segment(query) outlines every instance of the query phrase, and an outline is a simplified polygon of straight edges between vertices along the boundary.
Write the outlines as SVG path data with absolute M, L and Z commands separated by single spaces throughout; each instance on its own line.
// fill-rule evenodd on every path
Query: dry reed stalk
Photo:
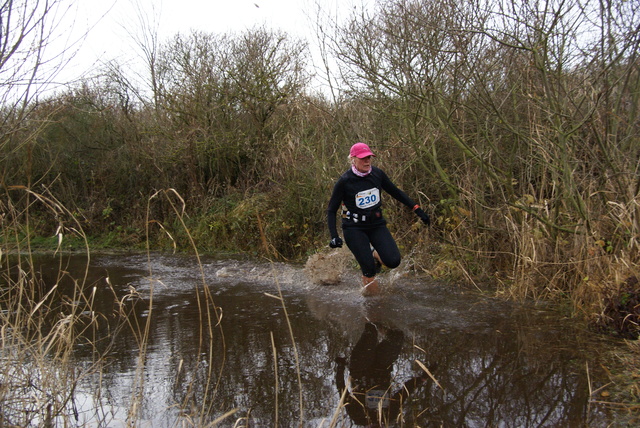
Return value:
M 214 375 L 213 371 L 215 367 L 214 360 L 213 340 L 209 340 L 209 346 L 206 352 L 208 356 L 207 372 L 207 382 L 201 397 L 192 397 L 192 385 L 187 388 L 190 392 L 185 396 L 185 400 L 181 405 L 186 411 L 189 407 L 187 400 L 191 399 L 199 403 L 198 415 L 188 415 L 198 421 L 199 425 L 208 426 L 218 423 L 222 420 L 236 413 L 237 409 L 228 411 L 213 423 L 205 422 L 214 409 L 215 399 L 221 381 L 226 359 L 226 348 L 222 323 L 223 316 L 221 308 L 216 305 L 207 283 L 206 277 L 197 246 L 184 220 L 186 213 L 186 203 L 179 193 L 174 189 L 168 189 L 155 192 L 148 200 L 147 215 L 147 225 L 153 223 L 149 220 L 150 206 L 151 202 L 161 197 L 169 203 L 181 226 L 189 240 L 190 246 L 195 255 L 199 269 L 201 284 L 195 290 L 200 320 L 199 345 L 198 353 L 203 353 L 206 338 L 213 339 L 216 327 L 222 342 L 223 356 L 218 373 Z M 146 232 L 147 255 L 150 259 L 149 234 L 148 228 Z M 149 261 L 150 277 L 152 277 L 151 266 Z M 211 379 L 215 379 L 214 385 L 211 384 Z M 198 365 L 202 363 L 198 360 Z
M 278 416 L 279 404 L 278 400 L 279 396 L 279 391 L 278 368 L 278 364 L 276 346 L 272 330 L 270 336 L 272 348 L 274 364 L 274 378 L 275 386 L 274 384 L 275 398 L 275 407 L 274 422 L 274 426 L 278 427 Z
M 279 281 L 277 279 L 277 275 L 275 275 L 278 294 L 277 296 L 271 294 L 265 293 L 266 296 L 273 298 L 281 302 L 281 303 L 287 324 L 293 350 L 296 367 L 296 371 L 299 390 L 299 398 L 300 425 L 304 420 L 304 405 L 303 396 L 302 379 L 300 367 L 299 356 L 294 334 L 290 319 L 282 293 Z
M 49 194 L 38 194 L 25 187 L 20 189 L 26 196 L 28 202 L 24 211 L 17 210 L 11 203 L 11 198 L 6 199 L 6 211 L 2 224 L 4 237 L 15 236 L 13 245 L 20 251 L 13 255 L 5 248 L 0 256 L 6 268 L 2 293 L 2 306 L 7 309 L 0 318 L 2 347 L 0 353 L 0 370 L 3 376 L 0 399 L 4 404 L 0 412 L 1 423 L 23 426 L 36 423 L 48 426 L 69 421 L 76 417 L 73 402 L 79 380 L 96 370 L 97 364 L 81 371 L 75 366 L 72 355 L 79 338 L 96 326 L 99 317 L 92 311 L 93 293 L 87 297 L 84 292 L 86 275 L 78 280 L 73 278 L 71 295 L 62 294 L 58 286 L 64 275 L 59 272 L 54 284 L 45 284 L 38 276 L 29 241 L 20 241 L 18 231 L 22 230 L 22 220 L 28 227 L 30 205 L 40 203 L 61 222 L 67 218 L 74 222 L 74 216 Z M 63 231 L 69 231 L 85 239 L 85 248 L 89 248 L 82 229 L 76 221 L 73 227 L 59 227 L 57 232 L 59 245 L 63 238 Z

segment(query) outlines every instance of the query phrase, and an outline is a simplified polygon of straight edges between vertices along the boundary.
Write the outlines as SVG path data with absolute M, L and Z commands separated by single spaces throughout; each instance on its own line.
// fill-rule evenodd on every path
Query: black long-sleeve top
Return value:
M 359 227 L 378 226 L 386 222 L 381 213 L 382 202 L 381 197 L 381 189 L 411 209 L 415 206 L 415 202 L 410 198 L 391 181 L 384 171 L 379 168 L 372 166 L 372 171 L 364 177 L 359 177 L 350 169 L 341 175 L 334 186 L 327 210 L 327 221 L 331 238 L 338 237 L 336 222 L 336 211 L 344 204 L 343 212 L 342 227 Z M 357 214 L 358 220 L 364 217 L 368 220 L 355 222 L 353 214 Z

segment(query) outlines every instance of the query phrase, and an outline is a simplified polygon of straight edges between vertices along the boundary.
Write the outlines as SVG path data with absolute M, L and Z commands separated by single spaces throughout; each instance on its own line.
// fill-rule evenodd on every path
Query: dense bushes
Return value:
M 584 313 L 603 324 L 615 321 L 608 311 L 616 297 L 631 295 L 627 289 L 638 275 L 639 198 L 638 161 L 640 154 L 638 112 L 640 73 L 638 61 L 638 18 L 628 2 L 612 2 L 606 10 L 573 2 L 548 2 L 546 8 L 497 2 L 484 9 L 480 3 L 401 1 L 380 1 L 374 15 L 354 15 L 347 22 L 321 30 L 339 69 L 341 94 L 332 100 L 309 93 L 308 46 L 280 33 L 258 28 L 239 35 L 181 34 L 163 44 L 150 66 L 150 95 L 131 85 L 116 67 L 100 78 L 31 106 L 23 128 L 4 137 L 2 163 L 5 201 L 16 206 L 29 203 L 10 189 L 17 184 L 38 192 L 44 187 L 72 212 L 90 234 L 145 240 L 148 222 L 154 244 L 189 247 L 176 219 L 176 205 L 163 198 L 149 198 L 160 190 L 179 196 L 192 239 L 205 251 L 245 251 L 277 259 L 300 259 L 326 245 L 325 208 L 334 178 L 345 169 L 348 146 L 361 139 L 371 144 L 379 155 L 376 160 L 400 186 L 427 207 L 435 219 L 430 239 L 411 227 L 415 219 L 391 202 L 386 205 L 394 233 L 411 254 L 414 268 L 436 275 L 490 282 L 513 298 L 568 298 Z M 59 226 L 42 220 L 31 233 L 51 234 Z M 636 318 L 639 307 L 626 307 Z

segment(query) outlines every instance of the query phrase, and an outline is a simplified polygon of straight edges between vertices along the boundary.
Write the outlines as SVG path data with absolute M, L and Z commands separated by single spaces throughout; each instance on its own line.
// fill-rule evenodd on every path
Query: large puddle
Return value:
M 598 352 L 604 341 L 584 331 L 549 308 L 503 302 L 408 275 L 383 274 L 382 281 L 388 291 L 382 296 L 366 299 L 359 294 L 356 269 L 352 269 L 338 286 L 317 285 L 306 276 L 303 266 L 241 260 L 202 259 L 200 265 L 194 256 L 140 255 L 92 256 L 86 286 L 96 287 L 96 308 L 107 320 L 94 337 L 109 354 L 101 363 L 100 375 L 85 377 L 74 397 L 79 426 L 125 426 L 135 397 L 141 397 L 133 425 L 154 427 L 205 426 L 232 411 L 218 426 L 287 427 L 347 427 L 371 424 L 371 418 L 384 418 L 382 426 L 471 427 L 607 426 L 612 418 L 589 394 L 608 381 L 599 370 Z M 107 277 L 119 299 L 135 290 L 139 300 L 128 324 L 111 340 L 105 339 L 117 316 Z M 79 346 L 76 356 L 79 368 L 87 368 L 97 361 L 93 346 Z M 65 270 L 82 279 L 87 257 L 74 256 L 65 261 Z M 144 362 L 140 365 L 140 342 L 147 322 L 149 327 Z M 41 268 L 46 277 L 58 264 Z M 216 311 L 223 316 L 220 325 L 215 325 Z M 340 401 L 343 387 L 350 390 Z

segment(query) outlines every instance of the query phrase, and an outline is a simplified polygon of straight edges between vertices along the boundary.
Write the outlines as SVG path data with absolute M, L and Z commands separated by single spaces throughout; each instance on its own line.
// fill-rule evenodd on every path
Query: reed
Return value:
M 306 83 L 304 47 L 284 35 L 260 29 L 238 37 L 203 34 L 177 36 L 159 51 L 151 100 L 117 69 L 50 97 L 24 98 L 18 108 L 3 91 L 1 165 L 4 283 L 3 339 L 15 348 L 42 339 L 40 348 L 63 360 L 70 358 L 64 348 L 77 339 L 74 327 L 91 300 L 80 277 L 69 300 L 84 302 L 82 308 L 65 308 L 63 319 L 52 316 L 60 287 L 42 284 L 33 266 L 32 246 L 37 237 L 57 237 L 52 250 L 62 249 L 72 240 L 89 255 L 89 241 L 100 238 L 108 246 L 198 252 L 240 252 L 276 260 L 302 261 L 328 244 L 324 212 L 334 179 L 345 169 L 344 154 L 351 143 L 365 139 L 379 154 L 377 161 L 408 194 L 417 195 L 434 219 L 429 232 L 416 227 L 415 217 L 390 203 L 384 206 L 391 228 L 414 270 L 457 285 L 471 285 L 509 299 L 535 299 L 560 303 L 598 329 L 630 338 L 639 337 L 639 257 L 638 104 L 637 15 L 628 1 L 614 0 L 607 7 L 571 1 L 558 4 L 544 16 L 533 6 L 498 1 L 490 10 L 471 3 L 394 1 L 383 1 L 370 19 L 353 14 L 344 25 L 323 28 L 327 52 L 333 52 L 342 82 L 328 76 L 336 91 L 332 99 L 312 94 Z M 213 336 L 219 315 L 203 280 L 198 292 L 204 337 Z M 142 366 L 148 325 L 128 325 L 138 337 Z M 31 354 L 13 349 L 22 359 Z M 215 384 L 206 390 L 215 395 Z
M 133 287 L 125 296 L 115 291 L 108 277 L 96 285 L 87 283 L 87 274 L 91 260 L 91 252 L 86 237 L 74 216 L 50 194 L 38 194 L 27 188 L 11 189 L 22 192 L 26 202 L 23 210 L 17 210 L 13 195 L 5 199 L 2 235 L 4 239 L 0 256 L 2 271 L 0 302 L 3 309 L 0 313 L 0 375 L 2 379 L 0 387 L 0 421 L 3 426 L 46 426 L 75 425 L 81 420 L 94 425 L 108 424 L 110 415 L 92 411 L 89 415 L 79 414 L 76 402 L 79 392 L 93 397 L 96 409 L 103 407 L 101 381 L 87 391 L 86 379 L 100 379 L 113 344 L 122 333 L 136 340 L 137 364 L 126 411 L 128 424 L 135 426 L 142 416 L 146 394 L 145 386 L 147 346 L 149 342 L 151 321 L 155 315 L 153 309 L 155 276 L 149 269 L 150 291 L 143 297 Z M 222 315 L 212 297 L 195 247 L 194 253 L 200 267 L 202 281 L 195 289 L 200 319 L 199 354 L 207 354 L 207 380 L 202 391 L 191 387 L 180 405 L 185 418 L 197 426 L 213 425 L 234 414 L 234 409 L 226 410 L 212 423 L 212 415 L 217 412 L 215 397 L 220 375 L 214 369 L 224 370 L 224 361 L 213 361 L 216 338 L 224 343 L 221 325 Z M 65 251 L 55 251 L 59 261 L 59 271 L 52 276 L 43 277 L 39 272 L 37 257 L 30 246 L 30 239 L 21 238 L 28 233 L 29 211 L 36 204 L 44 204 L 60 223 L 57 236 L 60 248 L 69 233 L 85 241 L 86 266 L 77 278 L 70 275 L 65 265 Z M 179 223 L 184 220 L 184 202 L 173 189 L 154 194 L 149 200 L 149 206 L 161 199 L 173 206 Z M 113 313 L 100 313 L 94 306 L 97 286 L 107 287 L 113 297 Z M 79 346 L 93 355 L 91 364 L 78 365 L 73 356 Z M 147 316 L 141 319 L 134 311 L 146 308 Z M 152 228 L 156 224 L 150 217 L 148 223 Z
M 61 424 L 74 424 L 78 419 L 75 401 L 78 384 L 84 378 L 94 375 L 100 368 L 101 356 L 95 334 L 99 324 L 104 321 L 102 315 L 93 310 L 95 290 L 85 284 L 83 278 L 69 278 L 64 272 L 63 259 L 60 255 L 60 270 L 54 278 L 43 278 L 40 274 L 28 239 L 22 239 L 23 235 L 29 236 L 29 210 L 32 204 L 44 204 L 59 218 L 70 218 L 67 211 L 50 195 L 36 193 L 27 188 L 12 190 L 20 192 L 27 202 L 20 211 L 10 198 L 4 199 L 2 229 L 4 239 L 0 256 L 2 275 L 0 302 L 3 309 L 0 313 L 1 332 L 0 371 L 2 378 L 0 389 L 0 400 L 3 404 L 0 410 L 0 419 L 5 426 L 57 426 Z M 79 343 L 92 348 L 97 356 L 93 365 L 77 367 L 73 355 L 74 348 Z M 74 225 L 65 228 L 62 224 L 57 235 L 60 243 L 67 232 L 82 236 L 82 231 Z

